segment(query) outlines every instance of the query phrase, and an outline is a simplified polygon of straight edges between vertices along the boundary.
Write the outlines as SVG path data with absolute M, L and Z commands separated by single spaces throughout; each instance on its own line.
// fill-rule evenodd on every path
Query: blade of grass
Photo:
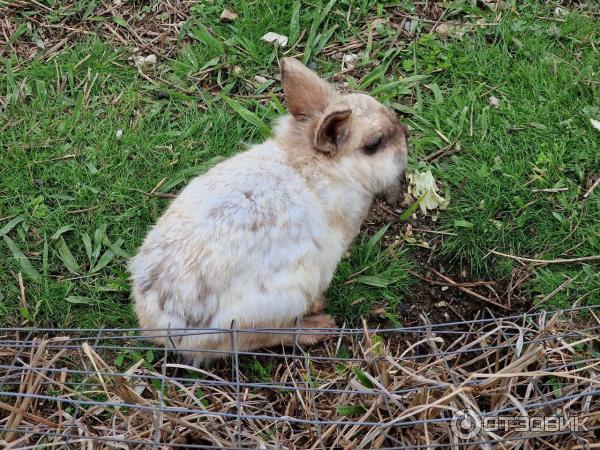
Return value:
M 17 216 L 11 220 L 1 229 L 0 230 L 0 237 L 5 235 L 9 233 L 13 228 L 24 220 L 24 216 Z
M 358 405 L 347 405 L 345 406 L 341 406 L 336 408 L 336 411 L 338 415 L 343 416 L 356 416 L 363 415 L 367 410 L 364 406 Z
M 329 13 L 331 9 L 336 2 L 336 0 L 330 0 L 322 10 L 315 8 L 315 12 L 307 40 L 302 61 L 305 64 L 307 64 L 313 54 L 312 54 L 318 29 L 319 29 L 322 23 Z
M 365 275 L 366 276 L 359 276 L 356 281 L 365 285 L 382 288 L 386 287 L 394 283 L 394 280 L 387 279 L 382 277 Z
M 3 236 L 4 239 L 14 257 L 17 261 L 22 271 L 29 276 L 33 280 L 37 281 L 41 278 L 41 274 L 33 267 L 29 260 L 18 248 L 14 242 L 7 236 Z
M 370 238 L 365 247 L 365 258 L 364 256 L 365 261 L 368 261 L 376 245 L 378 245 L 390 226 L 390 223 L 381 228 Z
M 60 236 L 66 232 L 71 231 L 75 228 L 74 227 L 73 225 L 65 225 L 57 230 L 51 237 L 50 239 L 53 240 L 57 240 Z
M 79 270 L 80 266 L 76 261 L 74 257 L 63 238 L 59 237 L 57 245 L 58 253 L 59 257 L 65 265 L 65 266 L 71 273 L 75 274 L 79 274 Z
M 400 215 L 399 220 L 401 222 L 408 220 L 410 217 L 416 210 L 425 197 L 425 195 L 422 195 L 418 200 L 411 205 L 410 205 L 408 209 L 406 210 Z
M 297 0 L 293 3 L 290 21 L 289 42 L 292 47 L 295 44 L 299 37 L 300 31 L 299 14 L 300 12 L 301 2 Z
M 259 131 L 264 138 L 270 135 L 270 130 L 268 126 L 254 113 L 250 111 L 240 104 L 240 103 L 233 99 L 224 95 L 219 96 L 243 119 L 247 122 L 255 126 Z
M 75 295 L 73 295 L 65 298 L 65 302 L 66 301 L 73 304 L 89 304 L 94 303 L 92 299 L 88 297 Z

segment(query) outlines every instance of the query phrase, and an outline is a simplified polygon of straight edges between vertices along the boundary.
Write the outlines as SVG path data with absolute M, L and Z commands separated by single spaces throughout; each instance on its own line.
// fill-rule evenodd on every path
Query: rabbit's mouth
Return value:
M 401 175 L 390 185 L 383 190 L 380 195 L 388 204 L 393 205 L 397 203 L 401 199 L 401 195 L 404 188 L 405 180 L 405 176 Z

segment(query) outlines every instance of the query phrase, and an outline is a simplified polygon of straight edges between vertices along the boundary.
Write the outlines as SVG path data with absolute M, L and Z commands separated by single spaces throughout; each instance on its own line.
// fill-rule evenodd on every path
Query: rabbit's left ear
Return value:
M 338 151 L 346 137 L 348 132 L 349 119 L 352 113 L 351 109 L 342 107 L 324 114 L 318 121 L 314 138 L 314 144 L 317 149 L 323 152 L 333 155 Z
M 330 103 L 335 99 L 336 95 L 335 89 L 331 85 L 301 63 L 298 59 L 288 57 L 281 60 L 280 65 L 280 69 L 283 87 L 289 113 L 293 115 L 296 119 L 303 120 L 316 116 L 324 112 Z

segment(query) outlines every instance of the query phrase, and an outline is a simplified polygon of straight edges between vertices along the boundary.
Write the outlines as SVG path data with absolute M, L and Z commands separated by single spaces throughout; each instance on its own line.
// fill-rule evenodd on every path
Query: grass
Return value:
M 237 2 L 234 9 L 240 18 L 229 24 L 218 21 L 224 1 L 192 5 L 173 56 L 160 58 L 158 66 L 145 68 L 143 77 L 129 60 L 132 48 L 103 38 L 84 38 L 46 62 L 43 52 L 31 61 L 9 52 L 0 69 L 0 150 L 0 314 L 7 323 L 94 327 L 134 326 L 125 264 L 174 193 L 206 168 L 263 138 L 265 126 L 282 111 L 276 74 L 278 49 L 259 39 L 268 30 L 289 36 L 292 52 L 326 76 L 374 94 L 401 113 L 413 132 L 410 170 L 433 169 L 451 203 L 438 219 L 439 230 L 450 232 L 436 250 L 437 257 L 468 271 L 470 277 L 507 278 L 519 266 L 516 260 L 491 254 L 489 250 L 544 259 L 600 255 L 600 188 L 582 198 L 600 169 L 600 137 L 590 124 L 590 118 L 600 118 L 600 28 L 592 10 L 580 10 L 555 19 L 552 5 L 524 2 L 501 14 L 497 25 L 475 27 L 462 39 L 443 38 L 429 31 L 431 22 L 415 22 L 415 41 L 399 38 L 393 25 L 401 15 L 419 14 L 421 6 L 406 1 L 396 9 L 374 0 L 330 2 L 321 7 L 297 2 Z M 341 264 L 328 295 L 331 313 L 351 322 L 379 307 L 394 321 L 399 303 L 410 303 L 411 289 L 417 283 L 405 270 L 414 267 L 412 246 L 386 248 L 362 235 Z M 600 295 L 599 265 L 592 263 L 534 267 L 525 287 L 530 297 L 564 308 L 581 301 L 598 302 Z M 443 18 L 495 23 L 495 13 L 455 2 L 446 5 Z M 355 43 L 359 56 L 355 70 L 340 75 L 339 50 Z M 13 44 L 34 38 L 22 25 L 28 17 L 19 13 L 9 19 L 22 31 Z M 427 156 L 446 148 L 448 154 L 430 164 L 424 162 Z M 491 95 L 501 100 L 497 110 L 489 104 Z
M 383 315 L 397 323 L 395 313 L 403 299 L 410 295 L 410 288 L 412 281 L 406 269 L 412 269 L 413 265 L 405 250 L 398 251 L 393 244 L 382 250 L 381 239 L 389 227 L 385 226 L 372 236 L 364 236 L 359 237 L 339 266 L 332 285 L 328 293 L 328 311 L 337 317 L 341 317 L 353 324 L 358 323 L 361 317 L 367 317 L 373 313 L 376 307 L 379 311 L 379 315 Z
M 590 43 L 600 37 L 598 22 L 568 16 L 560 25 L 541 22 L 527 22 L 522 19 L 504 22 L 496 29 L 481 33 L 482 38 L 464 43 L 464 54 L 454 59 L 453 68 L 447 72 L 452 88 L 447 91 L 448 100 L 423 115 L 451 140 L 460 142 L 462 151 L 439 165 L 438 172 L 448 183 L 452 193 L 452 208 L 441 217 L 441 228 L 459 232 L 458 236 L 446 242 L 442 252 L 479 272 L 494 276 L 507 276 L 516 266 L 515 261 L 498 258 L 485 258 L 491 249 L 519 255 L 537 255 L 549 260 L 564 255 L 572 257 L 600 254 L 600 196 L 597 192 L 584 201 L 591 177 L 600 173 L 600 142 L 598 134 L 590 125 L 590 119 L 597 115 L 600 96 L 598 53 Z M 532 295 L 546 296 L 570 277 L 574 280 L 565 290 L 554 297 L 553 304 L 566 307 L 579 298 L 600 299 L 600 280 L 597 267 L 568 265 L 558 267 L 537 269 L 529 290 Z M 496 111 L 487 103 L 491 88 L 494 95 L 500 98 L 500 106 Z M 458 226 L 465 220 L 470 226 Z

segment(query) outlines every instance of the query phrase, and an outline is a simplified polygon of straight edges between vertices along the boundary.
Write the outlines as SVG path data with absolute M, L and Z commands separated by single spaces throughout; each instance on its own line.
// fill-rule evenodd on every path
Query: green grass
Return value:
M 444 73 L 448 89 L 444 91 L 445 101 L 422 112 L 422 118 L 413 119 L 425 128 L 428 120 L 450 140 L 460 142 L 462 151 L 438 165 L 438 175 L 448 182 L 452 195 L 451 208 L 441 216 L 441 228 L 457 232 L 458 236 L 445 242 L 443 253 L 473 269 L 476 274 L 506 277 L 515 266 L 514 260 L 486 256 L 490 250 L 548 259 L 600 254 L 600 193 L 596 192 L 584 201 L 588 180 L 600 172 L 600 136 L 590 125 L 590 119 L 600 112 L 600 53 L 590 43 L 600 40 L 600 28 L 597 22 L 569 15 L 564 23 L 527 22 L 522 19 L 504 21 L 498 28 L 482 31 L 477 39 L 463 43 L 461 51 L 454 54 L 452 68 Z M 597 301 L 600 297 L 600 277 L 596 266 L 565 265 L 536 269 L 534 280 L 529 286 L 530 294 L 543 297 L 563 283 L 567 276 L 575 281 L 553 298 L 553 303 L 565 308 L 581 297 Z M 489 95 L 500 97 L 500 107 L 496 110 L 489 106 Z M 472 227 L 459 227 L 457 221 L 468 221 Z
M 259 39 L 268 30 L 288 35 L 295 46 L 325 77 L 337 74 L 341 63 L 322 53 L 328 44 L 348 42 L 353 37 L 365 41 L 356 72 L 347 76 L 346 83 L 374 93 L 402 114 L 413 131 L 411 169 L 423 167 L 422 158 L 448 145 L 440 135 L 461 149 L 431 167 L 450 198 L 450 208 L 440 215 L 439 228 L 456 234 L 445 239 L 440 255 L 469 270 L 471 276 L 507 277 L 516 266 L 516 261 L 487 254 L 492 250 L 524 256 L 548 258 L 600 255 L 600 188 L 583 201 L 589 177 L 600 172 L 600 135 L 591 128 L 589 118 L 600 118 L 600 28 L 595 18 L 574 11 L 561 21 L 552 20 L 553 8 L 528 2 L 503 15 L 499 25 L 483 27 L 459 40 L 444 40 L 423 31 L 414 44 L 396 38 L 392 26 L 378 24 L 379 39 L 369 41 L 363 31 L 376 16 L 387 17 L 391 10 L 365 0 L 333 2 L 327 15 L 314 5 L 295 2 L 236 2 L 239 19 L 228 25 L 217 20 L 225 2 L 195 4 L 185 26 L 190 39 L 181 42 L 178 57 L 163 60 L 147 73 L 155 82 L 142 78 L 128 60 L 131 49 L 98 40 L 85 40 L 60 53 L 52 62 L 7 59 L 0 70 L 0 92 L 6 104 L 0 112 L 0 248 L 0 314 L 6 323 L 96 327 L 134 325 L 125 264 L 169 200 L 143 192 L 176 193 L 195 175 L 263 137 L 262 128 L 281 112 L 281 103 L 273 97 L 260 102 L 255 99 L 280 89 L 279 81 L 256 82 L 255 75 L 273 77 L 277 71 L 277 49 Z M 382 249 L 367 236 L 359 238 L 339 268 L 328 295 L 331 312 L 351 322 L 382 304 L 393 320 L 399 302 L 409 302 L 412 279 L 405 270 L 414 266 L 408 250 Z M 574 280 L 550 300 L 551 304 L 565 308 L 579 299 L 598 303 L 600 292 L 599 264 L 538 267 L 525 288 L 537 299 L 550 294 L 569 277 Z M 494 22 L 493 14 L 454 3 L 445 14 L 459 18 L 465 10 Z M 498 110 L 488 104 L 492 94 L 501 100 Z M 20 272 L 24 283 L 25 305 L 21 305 Z
M 383 309 L 388 318 L 393 322 L 397 321 L 396 313 L 397 309 L 404 299 L 410 298 L 410 288 L 413 282 L 406 270 L 414 268 L 410 258 L 405 250 L 398 250 L 394 244 L 384 249 L 381 248 L 381 238 L 389 227 L 385 226 L 372 236 L 360 236 L 340 264 L 331 287 L 328 292 L 328 311 L 338 317 L 343 318 L 351 324 L 358 324 L 361 317 L 369 317 L 375 308 Z

